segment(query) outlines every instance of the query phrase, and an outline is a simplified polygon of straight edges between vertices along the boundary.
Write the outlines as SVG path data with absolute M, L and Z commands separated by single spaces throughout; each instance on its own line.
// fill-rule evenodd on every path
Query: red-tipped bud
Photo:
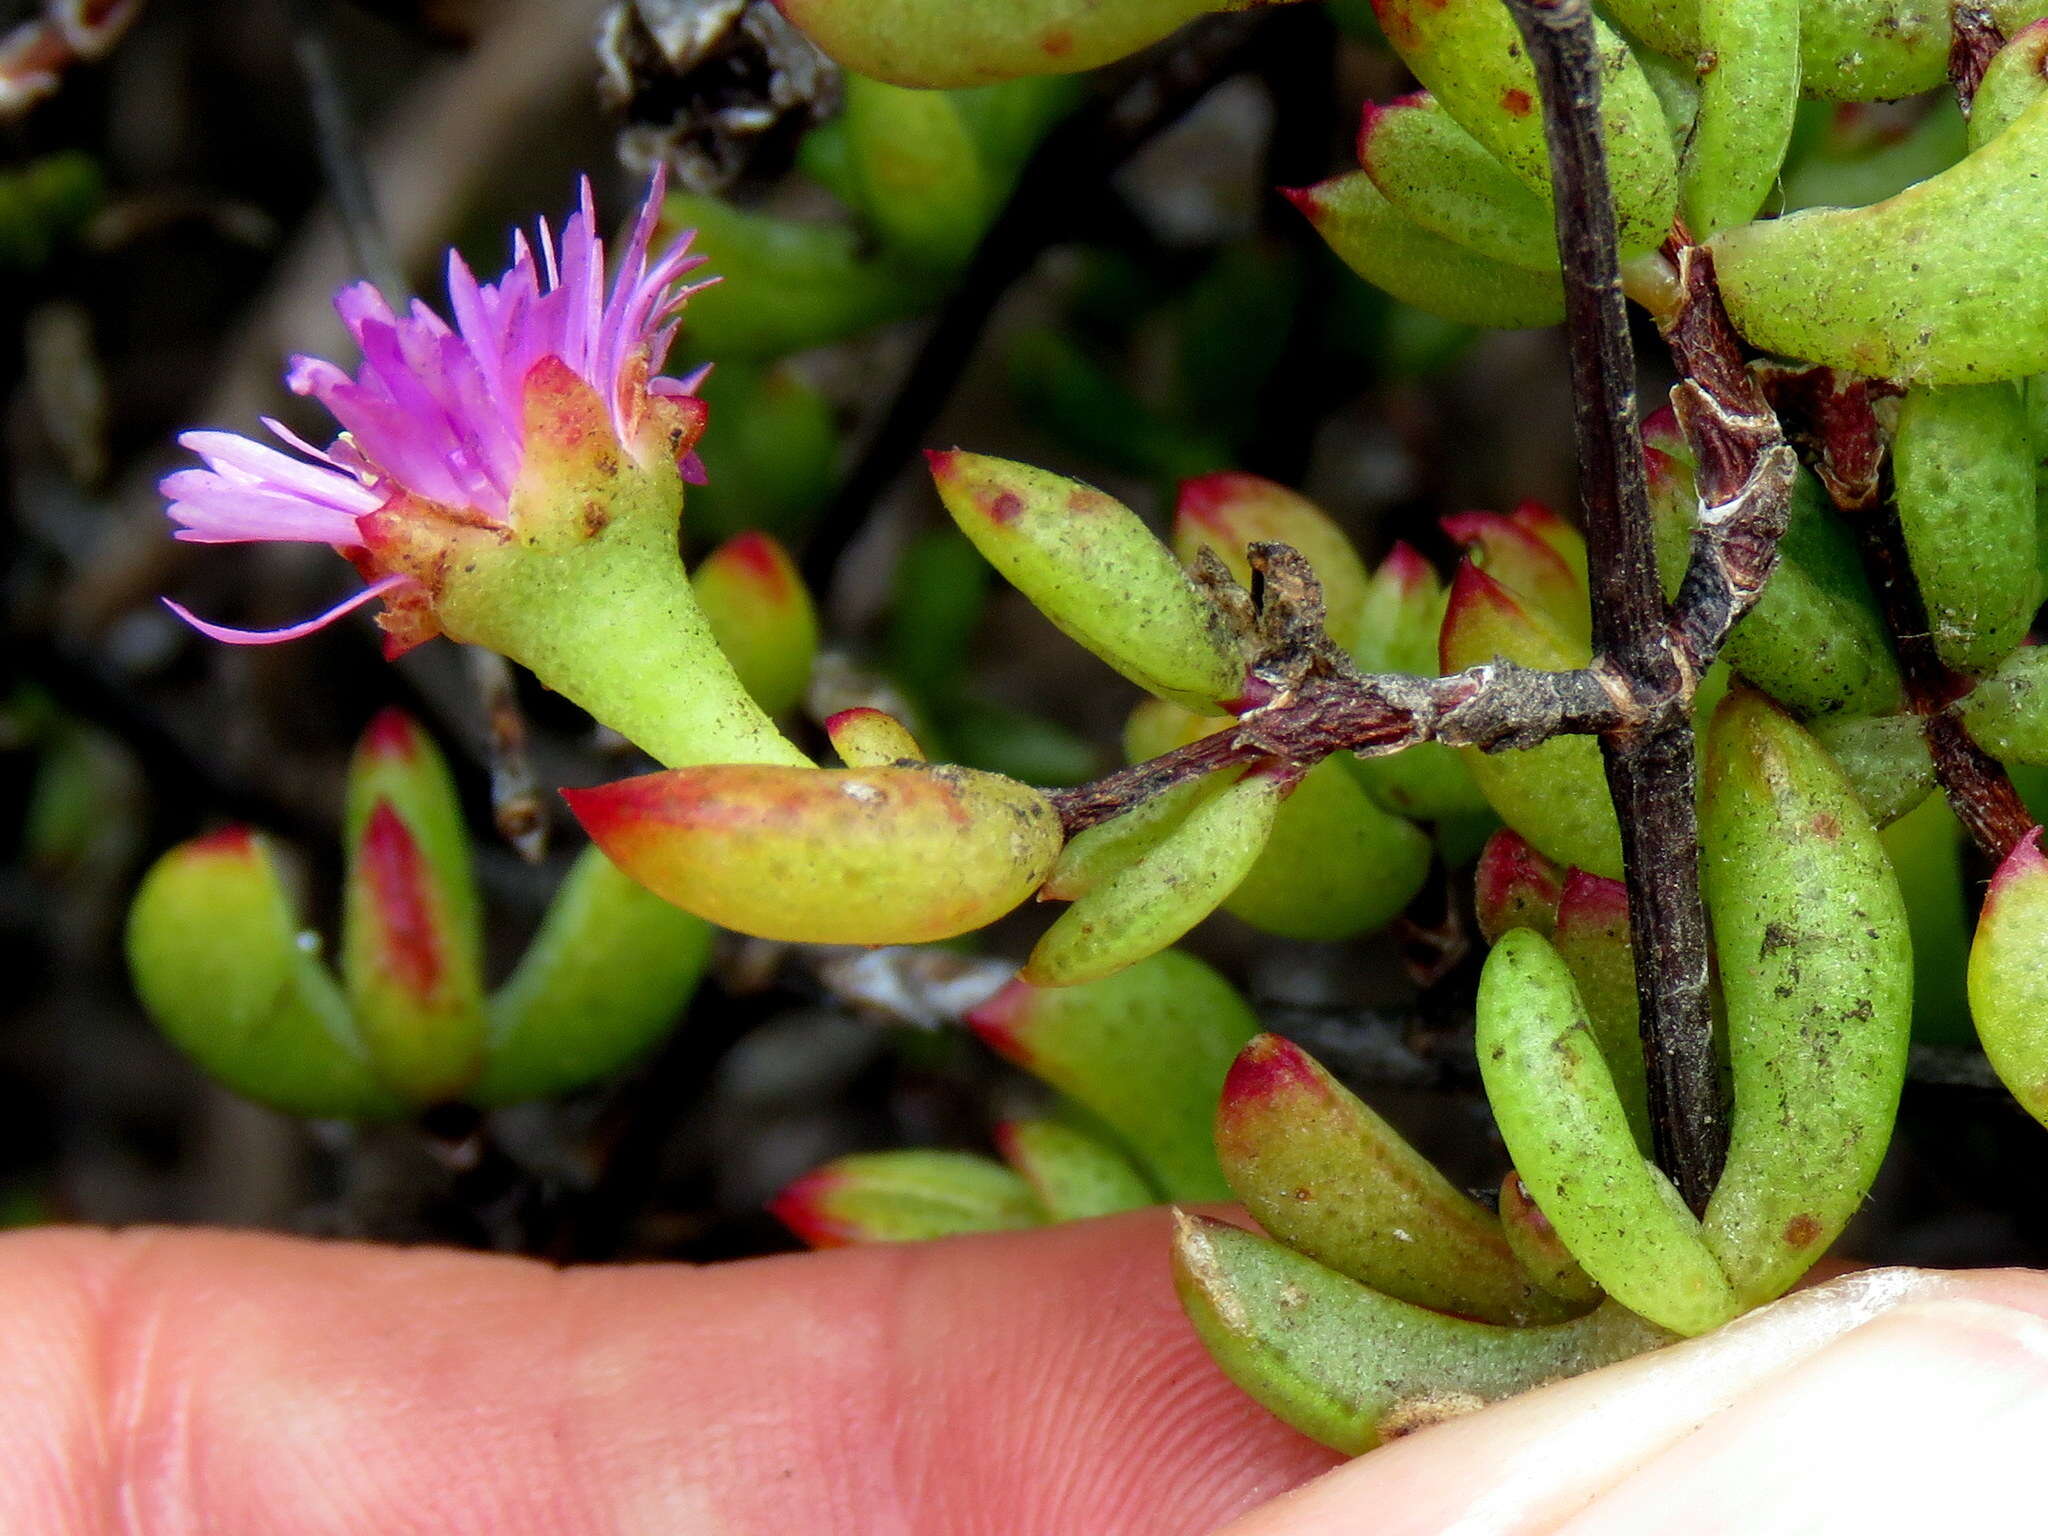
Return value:
M 1587 589 L 1571 564 L 1548 539 L 1549 527 L 1539 532 L 1540 521 L 1476 510 L 1440 519 L 1444 533 L 1467 550 L 1467 559 L 1562 630 L 1576 635 L 1590 633 Z
M 1483 850 L 1476 870 L 1476 908 L 1481 930 L 1491 944 L 1512 928 L 1531 927 L 1549 937 L 1557 923 L 1560 900 L 1564 887 L 1564 874 L 1558 865 L 1538 852 L 1519 834 L 1505 827 L 1491 835 Z
M 1254 475 L 1237 472 L 1216 472 L 1182 482 L 1174 519 L 1173 549 L 1183 563 L 1192 562 L 1200 548 L 1211 548 L 1241 584 L 1250 585 L 1252 573 L 1246 550 L 1253 542 L 1274 541 L 1290 545 L 1306 558 L 1323 586 L 1329 632 L 1343 645 L 1352 643 L 1369 579 L 1367 569 L 1348 535 L 1320 508 L 1294 491 Z
M 796 1180 L 769 1202 L 768 1211 L 813 1249 L 872 1243 L 918 1241 L 967 1233 L 1018 1229 L 1041 1224 L 1044 1214 L 1022 1177 L 987 1158 L 959 1152 L 911 1150 L 847 1155 Z
M 343 980 L 376 1072 L 397 1092 L 413 1102 L 430 1103 L 458 1096 L 481 1071 L 485 1029 L 478 897 L 470 864 L 469 840 L 448 768 L 437 749 L 417 724 L 396 711 L 384 711 L 369 726 L 350 765 L 348 809 L 348 876 L 345 890 L 342 953 Z
M 926 760 L 924 752 L 904 724 L 883 710 L 863 706 L 840 711 L 826 720 L 825 729 L 835 749 L 847 767 L 880 766 L 895 763 L 921 763 Z
M 715 639 L 749 693 L 767 714 L 783 714 L 803 699 L 817 651 L 818 627 L 814 605 L 785 547 L 764 532 L 744 532 L 723 543 L 706 558 L 692 575 L 692 586 Z
M 1591 650 L 1530 602 L 1466 558 L 1455 572 L 1445 610 L 1439 644 L 1439 665 L 1446 674 L 1501 658 L 1536 667 L 1563 668 L 1585 665 Z

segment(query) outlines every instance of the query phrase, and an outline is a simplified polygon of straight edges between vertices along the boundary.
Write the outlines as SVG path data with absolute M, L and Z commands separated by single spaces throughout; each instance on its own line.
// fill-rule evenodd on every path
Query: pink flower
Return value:
M 452 523 L 506 527 L 524 463 L 526 395 L 537 369 L 552 359 L 597 393 L 619 444 L 635 445 L 652 401 L 691 397 L 704 371 L 683 379 L 654 377 L 675 337 L 682 307 L 699 286 L 680 281 L 704 259 L 688 254 L 689 232 L 649 259 L 664 183 L 657 171 L 609 289 L 589 181 L 581 182 L 581 207 L 564 225 L 559 251 L 546 219 L 539 221 L 539 259 L 523 234 L 514 234 L 512 266 L 496 284 L 479 284 L 458 253 L 449 252 L 447 286 L 454 327 L 419 300 L 397 315 L 374 286 L 362 282 L 341 290 L 335 306 L 363 355 L 355 377 L 321 358 L 294 357 L 286 376 L 290 389 L 325 404 L 344 431 L 324 452 L 267 417 L 263 424 L 301 458 L 237 434 L 194 430 L 179 437 L 208 467 L 180 469 L 161 482 L 180 539 L 198 542 L 298 541 L 332 545 L 372 578 L 366 587 L 311 621 L 257 633 L 207 624 L 176 603 L 167 605 L 202 633 L 231 643 L 272 643 L 301 636 L 380 596 L 402 603 L 418 596 L 416 579 L 402 570 L 382 570 L 366 517 L 423 505 Z M 702 480 L 694 452 L 680 461 L 686 479 Z

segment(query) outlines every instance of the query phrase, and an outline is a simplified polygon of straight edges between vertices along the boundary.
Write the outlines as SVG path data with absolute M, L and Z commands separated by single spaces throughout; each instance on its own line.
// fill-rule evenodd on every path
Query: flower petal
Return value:
M 380 578 L 314 618 L 277 629 L 261 631 L 238 629 L 214 624 L 200 619 L 182 605 L 167 597 L 160 600 L 178 617 L 199 632 L 215 640 L 230 644 L 265 645 L 287 642 L 315 632 L 410 580 L 407 576 L 392 574 Z

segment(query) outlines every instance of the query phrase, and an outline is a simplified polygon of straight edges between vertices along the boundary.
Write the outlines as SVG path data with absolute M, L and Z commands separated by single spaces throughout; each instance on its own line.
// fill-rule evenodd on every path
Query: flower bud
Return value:
M 847 767 L 859 768 L 926 762 L 925 754 L 907 728 L 893 716 L 875 708 L 857 707 L 838 712 L 825 721 L 825 728 L 833 746 Z
M 447 764 L 419 726 L 397 711 L 387 710 L 371 722 L 350 764 L 346 836 L 347 863 L 341 956 L 342 977 L 357 1025 L 378 1074 L 393 1090 L 415 1103 L 429 1104 L 459 1097 L 481 1070 L 486 1023 L 483 1004 L 480 915 L 466 831 Z
M 1081 484 L 1025 465 L 958 451 L 929 453 L 934 481 L 949 513 L 994 567 L 1022 591 L 1054 624 L 1142 688 L 1189 709 L 1213 713 L 1243 690 L 1245 665 L 1219 614 L 1136 515 L 1107 495 Z
M 735 535 L 708 555 L 692 576 L 692 586 L 714 640 L 733 666 L 743 686 L 765 713 L 777 717 L 794 708 L 804 696 L 817 650 L 818 623 L 811 597 L 784 546 L 766 534 L 752 532 Z
M 1261 1226 L 1292 1249 L 1395 1298 L 1492 1322 L 1523 1324 L 1558 1321 L 1564 1312 L 1549 1298 L 1533 1291 L 1504 1239 L 1498 1221 L 1449 1183 L 1433 1165 L 1295 1044 L 1276 1036 L 1260 1034 L 1240 1052 L 1226 1079 L 1216 1118 L 1217 1155 L 1234 1192 Z
M 291 1115 L 378 1120 L 402 1114 L 404 1105 L 374 1074 L 341 991 L 318 957 L 317 944 L 300 927 L 268 841 L 244 829 L 232 828 L 172 848 L 146 875 L 129 914 L 126 951 L 136 991 L 160 1030 L 210 1075 L 238 1093 Z
M 1022 1229 L 1041 1224 L 1044 1217 L 1027 1183 L 1015 1173 L 988 1158 L 965 1153 L 919 1149 L 848 1155 L 832 1161 L 793 1182 L 769 1203 L 769 1211 L 803 1242 L 816 1249 L 862 1244 L 919 1241 L 967 1233 Z
M 1163 951 L 1113 976 L 1079 986 L 1041 989 L 1017 980 L 968 1015 L 968 1023 L 989 1047 L 1098 1116 L 1123 1139 L 1162 1193 L 1174 1200 L 1228 1199 L 1230 1194 L 1216 1163 L 1211 1129 L 1221 1085 L 1232 1058 L 1257 1030 L 1256 1018 L 1230 985 L 1206 964 L 1179 951 Z
M 1476 915 L 1482 934 L 1490 944 L 1515 927 L 1530 927 L 1549 937 L 1555 926 L 1565 872 L 1535 849 L 1515 831 L 1504 828 L 1494 833 L 1483 847 L 1476 869 Z
M 1026 899 L 1050 871 L 1061 846 L 1060 817 L 1042 794 L 1014 781 L 958 767 L 898 766 L 826 770 L 721 763 L 654 774 L 563 794 L 581 823 L 615 864 L 659 896 L 712 922 L 759 937 L 813 943 L 894 944 L 943 939 L 984 926 Z

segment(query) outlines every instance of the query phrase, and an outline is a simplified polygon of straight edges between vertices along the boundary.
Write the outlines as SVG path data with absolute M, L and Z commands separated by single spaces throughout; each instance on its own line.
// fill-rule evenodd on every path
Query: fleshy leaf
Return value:
M 267 841 L 243 828 L 230 828 L 173 848 L 145 876 L 129 914 L 126 941 L 130 972 L 138 995 L 160 1029 L 205 1071 L 238 1093 L 292 1115 L 381 1120 L 401 1114 L 406 1106 L 374 1074 L 339 987 L 319 958 L 317 944 L 302 932 Z
M 1347 1456 L 1564 1376 L 1579 1374 L 1668 1343 L 1673 1337 L 1611 1303 L 1573 1321 L 1543 1327 L 1511 1328 L 1454 1318 L 1388 1297 L 1261 1236 L 1199 1216 L 1181 1216 L 1174 1242 L 1175 1283 L 1184 1308 L 1212 1356 L 1238 1386 L 1282 1420 Z
M 1356 273 L 1395 298 L 1442 319 L 1482 327 L 1518 329 L 1555 325 L 1562 317 L 1562 295 L 1556 274 L 1533 272 L 1491 259 L 1431 232 L 1387 200 L 1363 170 L 1286 193 L 1336 253 Z
M 1725 303 L 1738 329 L 1753 346 L 1832 366 L 1929 385 L 1984 383 L 2048 371 L 2048 197 L 2042 196 L 2042 165 L 2048 157 L 2048 96 L 2032 104 L 2002 133 L 1950 169 L 1866 208 L 1810 210 L 1724 230 L 1710 241 Z M 1909 264 L 1896 259 L 1901 250 L 1914 253 Z
M 1818 743 L 1761 695 L 1731 692 L 1710 725 L 1701 824 L 1704 875 L 1725 1002 L 1735 1101 L 1728 1161 L 1707 1213 L 1704 1233 L 1746 1308 L 1773 1299 L 1797 1280 L 1836 1236 L 1867 1194 L 1889 1140 L 1904 1077 L 1912 1008 L 1912 968 L 1905 908 L 1885 853 L 1849 783 Z
M 2036 557 L 2035 452 L 2019 386 L 2010 382 L 1938 389 L 1913 387 L 1901 403 L 1891 451 L 1895 502 L 1912 569 L 1924 601 L 1935 649 L 1946 666 L 1971 676 L 1988 672 L 2024 642 L 2043 595 Z
M 1260 1034 L 1243 1049 L 1229 1071 L 1216 1117 L 1217 1150 L 1226 1178 L 1248 1211 L 1270 1234 L 1300 1253 L 1398 1299 L 1491 1322 L 1522 1324 L 1560 1320 L 1566 1310 L 1529 1284 L 1494 1217 L 1462 1193 L 1392 1128 L 1296 1045 L 1277 1036 Z
M 1040 938 L 1019 975 L 1035 986 L 1057 987 L 1101 980 L 1167 947 L 1216 910 L 1244 880 L 1265 847 L 1290 781 L 1277 773 L 1256 769 L 1199 803 L 1153 846 L 1079 897 Z
M 1078 1220 L 1146 1207 L 1155 1201 L 1147 1181 L 1120 1151 L 1087 1133 L 1052 1118 L 1009 1122 L 997 1128 L 996 1139 L 1006 1161 L 1026 1180 L 1047 1216 L 1054 1221 Z
M 919 1241 L 963 1234 L 1026 1228 L 1041 1224 L 1043 1215 L 1025 1180 L 992 1159 L 962 1152 L 915 1149 L 846 1155 L 794 1181 L 770 1203 L 769 1210 L 806 1244 L 820 1249 L 858 1244 Z
M 913 943 L 950 937 L 988 924 L 1027 898 L 1050 871 L 1062 842 L 1058 815 L 1042 794 L 1014 781 L 969 769 L 915 765 L 829 770 L 721 763 L 654 774 L 563 794 L 582 824 L 612 861 L 659 896 L 714 923 L 756 936 L 801 942 L 870 944 Z
M 484 1073 L 466 1096 L 479 1105 L 497 1105 L 548 1097 L 577 1089 L 616 1072 L 647 1051 L 676 1023 L 710 961 L 711 926 L 656 896 L 621 873 L 597 848 L 583 851 L 562 883 L 518 966 L 490 999 Z
M 1122 503 L 1088 486 L 1029 466 L 956 450 L 928 455 L 935 484 L 950 514 L 993 566 L 1023 592 L 1055 625 L 1141 687 L 1188 708 L 1213 713 L 1243 690 L 1244 664 L 1218 613 L 1188 580 L 1164 545 Z
M 1572 1255 L 1601 1288 L 1629 1309 L 1675 1332 L 1693 1336 L 1725 1322 L 1739 1311 L 1738 1301 L 1694 1218 L 1662 1173 L 1638 1150 L 1630 1121 L 1568 970 L 1548 941 L 1531 929 L 1516 929 L 1503 936 L 1486 961 L 1477 1002 L 1477 1051 L 1489 1101 L 1516 1170 Z
M 1129 1145 L 1163 1194 L 1177 1200 L 1228 1199 L 1229 1191 L 1218 1168 L 1211 1130 L 1222 1083 L 1232 1059 L 1257 1030 L 1256 1019 L 1228 983 L 1204 963 L 1177 951 L 1164 951 L 1112 977 L 1079 986 L 1041 989 L 1016 981 L 968 1016 L 977 1034 L 993 1049 L 1100 1117 Z

